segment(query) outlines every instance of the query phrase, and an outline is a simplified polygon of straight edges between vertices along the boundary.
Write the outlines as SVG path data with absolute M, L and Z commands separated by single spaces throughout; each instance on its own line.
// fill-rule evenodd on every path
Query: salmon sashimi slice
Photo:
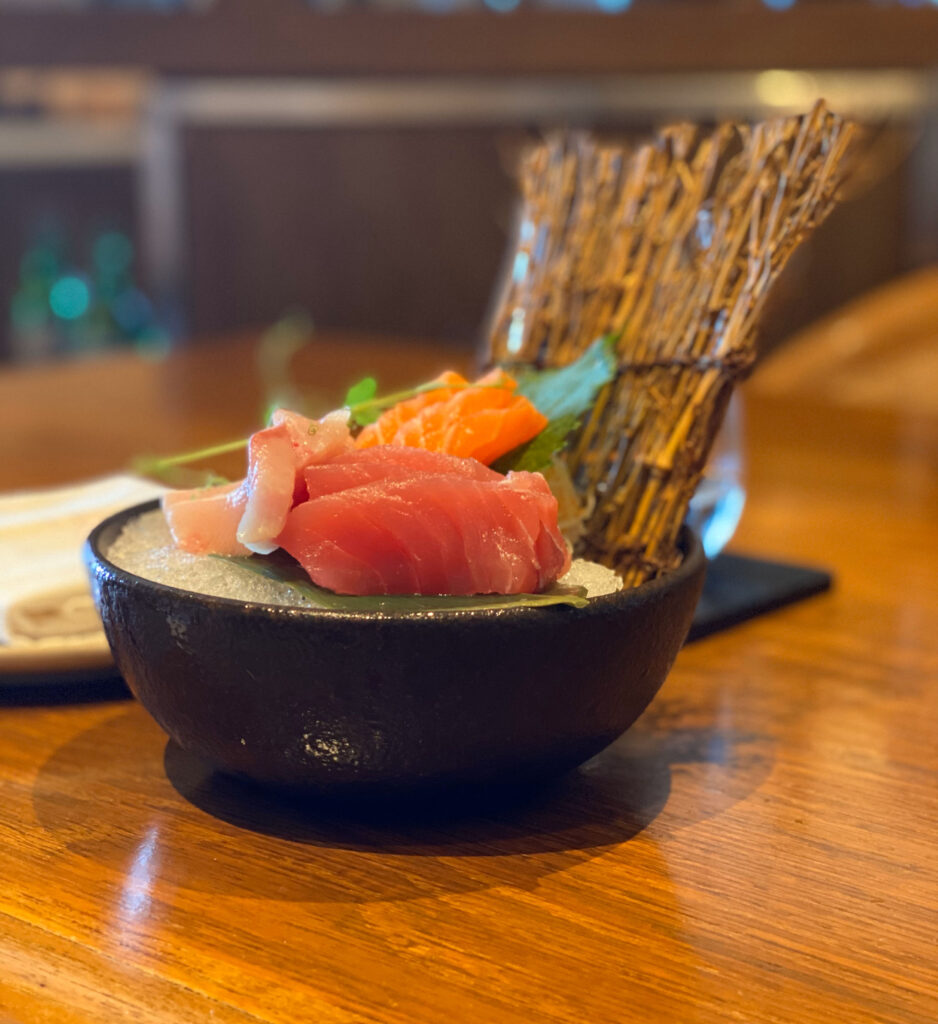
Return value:
M 429 407 L 446 401 L 461 389 L 466 388 L 469 383 L 463 376 L 453 371 L 445 371 L 431 383 L 440 385 L 396 404 L 381 415 L 376 422 L 367 426 L 359 436 L 356 443 L 361 447 L 394 443 L 393 439 L 402 424 L 418 415 L 421 411 Z
M 487 464 L 536 436 L 547 424 L 547 420 L 528 399 L 516 392 L 517 382 L 501 369 L 495 369 L 471 386 L 457 374 L 442 375 L 438 380 L 451 386 L 429 391 L 400 403 L 385 412 L 375 423 L 365 427 L 355 441 L 358 448 L 367 448 L 382 444 L 421 448 L 474 459 Z
M 485 480 L 443 471 L 394 480 L 376 480 L 321 495 L 295 507 L 288 515 L 285 529 L 277 539 L 280 546 L 296 558 L 316 584 L 343 594 L 471 594 L 536 592 L 547 588 L 569 568 L 570 555 L 557 526 L 557 504 L 540 474 L 514 473 Z
M 303 472 L 307 466 L 336 456 L 354 447 L 348 428 L 348 414 L 343 411 L 331 413 L 318 422 L 286 410 L 276 410 L 271 417 L 271 426 L 255 433 L 249 440 L 247 485 L 248 497 L 243 516 L 237 527 L 237 541 L 255 553 L 267 554 L 277 549 L 276 538 L 285 525 L 287 515 L 294 504 L 305 499 L 306 490 Z
M 179 548 L 193 554 L 248 555 L 250 551 L 237 540 L 237 532 L 248 498 L 244 480 L 213 487 L 171 491 L 163 495 L 161 503 L 166 520 L 175 543 Z
M 483 480 L 497 480 L 503 477 L 477 461 L 429 451 L 419 448 L 383 445 L 372 448 L 355 449 L 327 462 L 308 466 L 304 471 L 306 489 L 309 499 L 379 481 L 403 480 L 428 473 L 460 476 Z

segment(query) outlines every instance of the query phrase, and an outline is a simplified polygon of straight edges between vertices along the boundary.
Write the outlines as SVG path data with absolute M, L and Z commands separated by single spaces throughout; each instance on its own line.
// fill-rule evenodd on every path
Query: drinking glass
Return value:
M 687 522 L 701 538 L 706 555 L 712 560 L 723 549 L 735 532 L 742 514 L 745 500 L 743 445 L 743 414 L 742 401 L 738 393 L 734 393 L 730 400 L 721 429 L 717 436 L 700 484 L 690 504 Z

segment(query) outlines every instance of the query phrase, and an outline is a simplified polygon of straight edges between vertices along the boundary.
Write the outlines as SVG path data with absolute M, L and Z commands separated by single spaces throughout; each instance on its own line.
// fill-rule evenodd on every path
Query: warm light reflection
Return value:
M 148 830 L 144 839 L 138 848 L 124 886 L 121 901 L 121 908 L 126 919 L 134 919 L 146 915 L 150 909 L 153 871 L 157 861 L 156 853 L 157 849 L 158 829 L 154 826 Z
M 755 91 L 760 101 L 769 106 L 789 108 L 808 108 L 819 96 L 819 86 L 813 75 L 805 72 L 776 69 L 769 69 L 757 75 L 755 81 Z

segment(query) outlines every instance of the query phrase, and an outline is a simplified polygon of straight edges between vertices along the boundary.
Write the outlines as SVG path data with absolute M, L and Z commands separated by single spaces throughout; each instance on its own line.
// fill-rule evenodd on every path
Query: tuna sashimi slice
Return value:
M 179 548 L 194 554 L 248 555 L 250 551 L 237 540 L 236 533 L 248 498 L 244 481 L 219 486 L 167 492 L 162 498 L 162 509 L 174 541 Z
M 481 480 L 500 480 L 502 476 L 474 459 L 467 459 L 421 449 L 390 445 L 384 445 L 371 448 L 354 449 L 327 462 L 308 466 L 304 472 L 309 499 L 382 480 L 388 481 L 408 479 L 426 474 L 458 476 Z
M 558 518 L 558 503 L 542 474 L 519 471 L 509 473 L 507 478 L 513 491 L 513 499 L 506 503 L 508 513 L 517 518 L 518 526 L 525 531 L 527 541 L 533 545 L 535 553 L 535 563 L 541 566 L 550 566 L 560 559 L 564 560 L 564 573 L 570 566 L 570 552 L 560 531 L 548 527 Z M 550 584 L 540 575 L 534 590 L 540 590 Z M 523 496 L 520 503 L 515 495 Z
M 299 561 L 315 583 L 342 594 L 422 593 L 433 594 L 520 593 L 545 589 L 568 568 L 570 557 L 557 526 L 557 505 L 539 474 L 519 474 L 482 480 L 467 476 L 428 473 L 400 480 L 379 480 L 316 497 L 292 509 L 278 543 Z

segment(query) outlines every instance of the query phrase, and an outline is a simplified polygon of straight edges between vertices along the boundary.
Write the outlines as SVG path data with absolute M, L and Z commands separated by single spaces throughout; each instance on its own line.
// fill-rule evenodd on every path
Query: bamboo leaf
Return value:
M 450 595 L 385 595 L 363 596 L 338 594 L 313 584 L 301 566 L 283 552 L 279 551 L 271 555 L 240 557 L 214 556 L 267 579 L 287 585 L 298 591 L 318 607 L 328 610 L 361 613 L 385 613 L 489 610 L 558 605 L 584 607 L 588 602 L 584 588 L 555 586 L 548 591 L 540 594 L 454 596 Z

